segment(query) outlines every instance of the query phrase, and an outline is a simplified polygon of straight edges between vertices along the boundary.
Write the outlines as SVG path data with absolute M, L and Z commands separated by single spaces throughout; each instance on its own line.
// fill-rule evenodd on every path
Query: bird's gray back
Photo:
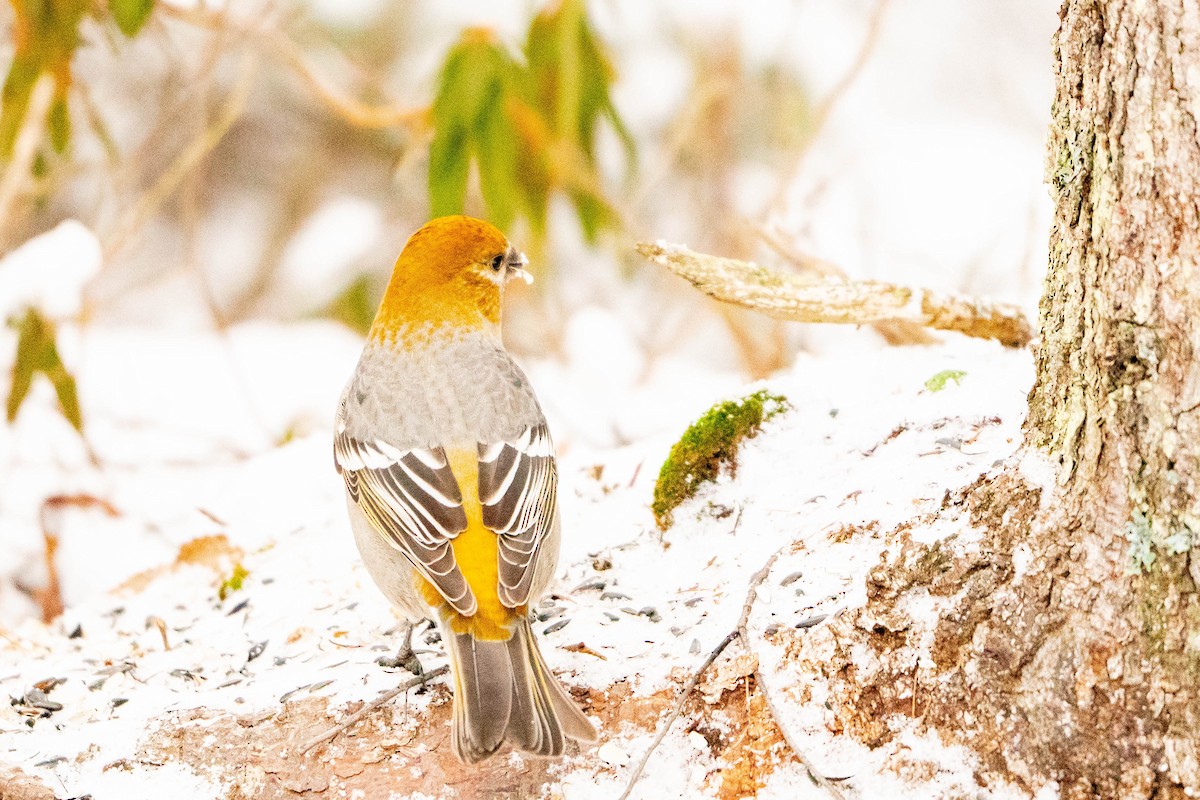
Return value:
M 484 332 L 469 332 L 450 337 L 432 337 L 428 344 L 412 348 L 399 348 L 372 340 L 365 346 L 356 372 L 344 391 L 338 413 L 338 422 L 350 436 L 366 441 L 381 440 L 402 450 L 508 440 L 545 420 L 527 378 L 496 337 Z

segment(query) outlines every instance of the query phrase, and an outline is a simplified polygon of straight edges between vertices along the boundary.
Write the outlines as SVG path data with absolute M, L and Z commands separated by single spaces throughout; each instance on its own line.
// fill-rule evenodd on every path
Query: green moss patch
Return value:
M 673 512 L 681 503 L 695 495 L 701 484 L 715 480 L 724 468 L 732 475 L 736 473 L 738 450 L 742 441 L 757 434 L 766 420 L 791 408 L 785 396 L 769 394 L 766 390 L 760 390 L 739 400 L 729 401 L 715 405 L 687 429 L 683 436 L 672 448 L 660 471 L 655 488 L 652 508 L 659 529 L 665 531 L 673 524 Z

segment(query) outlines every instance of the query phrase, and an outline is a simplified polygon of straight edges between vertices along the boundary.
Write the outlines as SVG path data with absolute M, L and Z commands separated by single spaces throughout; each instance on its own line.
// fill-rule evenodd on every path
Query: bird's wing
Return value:
M 557 523 L 557 470 L 553 447 L 546 424 L 542 423 L 528 428 L 512 439 L 479 445 L 478 487 L 484 525 L 499 535 L 499 598 L 506 607 L 515 608 L 528 602 L 540 547 Z
M 335 434 L 334 455 L 338 471 L 343 477 L 349 494 L 372 524 L 395 547 L 400 550 L 456 611 L 464 615 L 474 614 L 477 607 L 476 599 L 455 560 L 451 544 L 453 539 L 467 528 L 467 518 L 463 508 L 461 491 L 442 448 L 401 450 L 379 440 L 365 441 L 340 430 Z

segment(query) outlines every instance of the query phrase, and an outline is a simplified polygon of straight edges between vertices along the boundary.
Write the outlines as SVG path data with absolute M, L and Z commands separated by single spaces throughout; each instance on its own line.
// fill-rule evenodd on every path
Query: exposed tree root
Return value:
M 1183 787 L 1197 788 L 1197 711 L 1191 688 L 1164 683 L 1160 654 L 1137 649 L 1138 633 L 1126 620 L 1138 617 L 1124 565 L 1109 557 L 1121 547 L 1087 550 L 1081 543 L 1103 529 L 1120 536 L 1121 521 L 1101 518 L 1094 510 L 1072 509 L 1028 483 L 1015 467 L 981 479 L 944 503 L 942 517 L 961 519 L 963 531 L 933 544 L 919 544 L 904 530 L 868 577 L 868 603 L 790 641 L 786 659 L 800 674 L 815 675 L 829 692 L 832 728 L 874 747 L 888 743 L 904 722 L 974 749 L 980 758 L 980 782 L 1014 781 L 1032 791 L 1055 781 L 1065 799 L 1183 797 Z M 1167 616 L 1175 599 L 1152 613 Z M 1172 623 L 1161 619 L 1167 637 Z

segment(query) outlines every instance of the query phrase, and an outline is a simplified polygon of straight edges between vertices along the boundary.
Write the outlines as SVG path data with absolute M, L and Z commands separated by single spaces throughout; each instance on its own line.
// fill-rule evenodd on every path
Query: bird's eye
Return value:
M 497 255 L 491 260 L 491 266 L 494 271 L 499 271 L 503 265 L 504 257 L 504 253 Z

